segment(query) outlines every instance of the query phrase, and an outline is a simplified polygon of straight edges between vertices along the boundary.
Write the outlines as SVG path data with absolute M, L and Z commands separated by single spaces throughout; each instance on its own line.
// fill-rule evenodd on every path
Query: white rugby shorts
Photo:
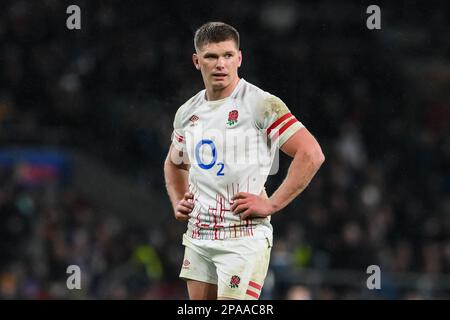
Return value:
M 185 247 L 185 252 L 182 266 L 180 274 L 180 278 L 194 280 L 218 285 L 218 298 L 229 298 L 243 300 L 255 300 L 259 298 L 268 269 L 272 244 L 268 238 L 260 238 L 246 237 L 221 240 L 205 240 L 193 239 L 184 234 L 183 237 L 183 244 Z

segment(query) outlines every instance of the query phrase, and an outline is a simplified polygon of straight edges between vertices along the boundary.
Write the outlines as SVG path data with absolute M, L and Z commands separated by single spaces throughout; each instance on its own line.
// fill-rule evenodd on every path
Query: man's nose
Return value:
M 223 69 L 224 68 L 225 60 L 223 57 L 220 57 L 217 59 L 216 68 L 221 69 Z

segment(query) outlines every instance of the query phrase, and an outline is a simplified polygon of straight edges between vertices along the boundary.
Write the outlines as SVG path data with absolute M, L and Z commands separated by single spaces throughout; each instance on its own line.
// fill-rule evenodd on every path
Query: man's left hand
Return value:
M 245 192 L 240 192 L 235 195 L 232 198 L 233 203 L 231 207 L 231 211 L 235 214 L 241 214 L 242 212 L 241 218 L 242 220 L 246 219 L 250 217 L 256 217 L 263 218 L 269 216 L 275 212 L 275 207 L 268 198 Z

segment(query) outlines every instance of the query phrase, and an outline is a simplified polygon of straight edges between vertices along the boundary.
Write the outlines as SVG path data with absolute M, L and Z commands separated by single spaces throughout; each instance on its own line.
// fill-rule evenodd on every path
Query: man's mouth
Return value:
M 227 76 L 227 74 L 223 73 L 213 73 L 213 75 L 212 73 L 213 77 L 218 78 L 222 78 Z

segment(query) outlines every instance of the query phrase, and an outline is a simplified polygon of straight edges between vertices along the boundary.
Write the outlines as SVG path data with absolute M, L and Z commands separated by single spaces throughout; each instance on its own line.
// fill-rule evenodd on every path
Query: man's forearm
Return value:
M 306 188 L 320 167 L 324 160 L 323 154 L 320 152 L 309 153 L 305 152 L 297 152 L 291 163 L 286 177 L 282 184 L 278 188 L 269 199 L 273 206 L 275 212 L 280 210 L 285 207 Z
M 176 207 L 178 202 L 183 198 L 184 194 L 188 191 L 189 187 L 188 176 L 188 171 L 180 167 L 173 164 L 170 159 L 166 159 L 164 166 L 165 185 L 171 202 L 174 209 L 174 211 Z

